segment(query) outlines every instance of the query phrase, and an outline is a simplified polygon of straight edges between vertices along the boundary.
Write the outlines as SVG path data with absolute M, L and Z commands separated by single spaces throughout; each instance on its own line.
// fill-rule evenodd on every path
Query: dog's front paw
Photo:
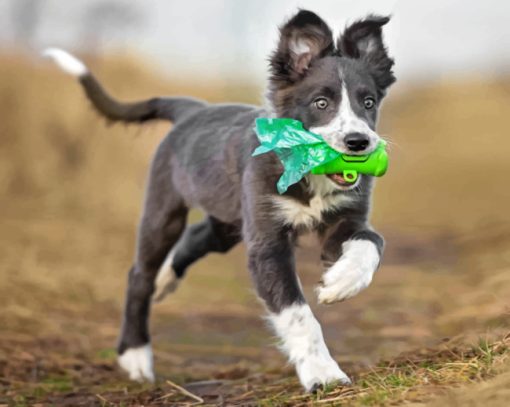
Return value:
M 153 369 L 153 358 L 150 344 L 148 344 L 135 348 L 129 348 L 119 356 L 118 361 L 120 367 L 128 373 L 131 380 L 140 382 L 147 381 L 153 383 L 155 380 Z
M 350 385 L 351 381 L 347 375 L 343 372 L 335 361 L 328 355 L 327 358 L 315 356 L 308 357 L 298 362 L 297 366 L 297 372 L 301 383 L 307 392 L 314 392 L 323 386 L 332 384 L 345 385 Z
M 348 299 L 356 295 L 370 284 L 374 270 L 367 270 L 362 268 L 357 264 L 346 263 L 344 264 L 339 264 L 335 270 L 330 270 L 323 278 L 322 285 L 316 288 L 318 302 L 322 304 L 330 304 Z
M 322 276 L 322 283 L 317 289 L 318 302 L 322 304 L 329 304 L 347 299 L 354 296 L 367 287 L 371 283 L 373 275 L 377 268 L 380 260 L 379 253 L 375 245 L 371 241 L 365 240 L 352 240 L 344 243 L 343 248 L 343 256 Z

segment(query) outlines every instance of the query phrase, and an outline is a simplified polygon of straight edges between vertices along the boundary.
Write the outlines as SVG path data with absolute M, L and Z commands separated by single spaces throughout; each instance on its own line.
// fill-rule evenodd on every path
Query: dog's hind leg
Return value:
M 187 268 L 196 261 L 211 252 L 225 253 L 238 243 L 241 239 L 240 229 L 239 226 L 222 222 L 213 217 L 209 216 L 201 222 L 188 226 L 182 236 L 174 247 L 168 254 L 164 263 L 157 274 L 155 291 L 153 295 L 153 300 L 157 302 L 162 300 L 167 294 L 175 290 L 180 280 L 184 275 Z
M 170 173 L 164 170 L 168 159 L 160 147 L 153 163 L 149 181 L 144 211 L 139 228 L 138 235 L 135 262 L 129 273 L 127 295 L 125 305 L 123 323 L 118 348 L 120 366 L 129 373 L 130 378 L 134 380 L 154 380 L 149 330 L 149 317 L 151 298 L 157 273 L 164 261 L 165 257 L 178 240 L 184 229 L 188 210 L 179 194 L 172 185 Z

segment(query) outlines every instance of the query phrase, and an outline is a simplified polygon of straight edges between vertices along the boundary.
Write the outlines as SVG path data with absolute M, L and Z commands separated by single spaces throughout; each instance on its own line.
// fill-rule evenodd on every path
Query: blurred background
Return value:
M 12 390 L 14 382 L 31 391 L 42 381 L 61 379 L 66 389 L 80 382 L 90 386 L 97 377 L 112 381 L 115 342 L 120 318 L 127 270 L 131 264 L 147 169 L 153 152 L 169 127 L 165 122 L 137 126 L 108 125 L 94 113 L 75 82 L 39 56 L 45 46 L 60 46 L 80 56 L 114 95 L 127 100 L 153 96 L 185 94 L 216 102 L 263 103 L 268 56 L 277 42 L 277 26 L 301 7 L 318 12 L 338 34 L 346 24 L 372 12 L 394 16 L 385 30 L 386 43 L 396 62 L 397 83 L 391 88 L 381 114 L 379 132 L 391 141 L 390 172 L 377 182 L 372 223 L 387 237 L 387 253 L 371 287 L 354 299 L 331 307 L 314 307 L 336 358 L 353 372 L 405 351 L 435 345 L 446 337 L 468 339 L 482 334 L 493 336 L 508 329 L 510 320 L 510 187 L 510 139 L 507 127 L 510 114 L 510 2 L 494 0 L 490 2 L 394 0 L 249 0 L 130 1 L 126 0 L 1 0 L 0 5 L 0 327 L 0 369 Z M 241 378 L 283 367 L 284 359 L 271 345 L 273 340 L 260 317 L 264 310 L 255 298 L 246 268 L 242 245 L 226 256 L 212 255 L 193 266 L 180 290 L 154 309 L 153 328 L 157 373 L 183 381 L 212 378 Z M 299 271 L 311 304 L 316 304 L 312 286 L 320 280 L 319 250 L 313 238 L 305 238 L 299 253 Z M 35 374 L 31 368 L 35 360 L 40 368 Z M 190 223 L 202 215 L 193 211 Z

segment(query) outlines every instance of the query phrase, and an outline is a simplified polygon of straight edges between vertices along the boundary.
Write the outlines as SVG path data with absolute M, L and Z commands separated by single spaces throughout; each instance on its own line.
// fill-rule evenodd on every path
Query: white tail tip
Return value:
M 55 48 L 48 48 L 43 51 L 42 56 L 52 59 L 63 71 L 73 76 L 78 77 L 82 77 L 88 73 L 88 69 L 85 64 L 75 57 L 69 53 L 61 49 Z

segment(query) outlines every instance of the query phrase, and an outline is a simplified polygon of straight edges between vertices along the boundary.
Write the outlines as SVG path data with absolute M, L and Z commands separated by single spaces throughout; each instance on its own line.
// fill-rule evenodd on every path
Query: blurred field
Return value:
M 164 381 L 184 384 L 211 404 L 264 405 L 350 404 L 375 405 L 404 402 L 425 403 L 437 393 L 439 405 L 479 405 L 491 394 L 493 405 L 503 405 L 508 384 L 510 270 L 510 193 L 508 186 L 510 142 L 506 120 L 510 115 L 510 78 L 487 80 L 476 78 L 454 80 L 433 86 L 396 89 L 390 95 L 382 113 L 381 130 L 392 142 L 390 173 L 378 182 L 374 207 L 374 224 L 389 240 L 384 263 L 372 286 L 358 297 L 331 307 L 315 307 L 333 353 L 347 372 L 359 380 L 352 389 L 332 389 L 313 398 L 302 396 L 290 368 L 272 345 L 273 340 L 260 317 L 263 312 L 251 289 L 242 246 L 226 256 L 211 255 L 192 268 L 180 291 L 154 309 L 152 326 L 159 383 L 155 387 L 129 384 L 115 367 L 114 347 L 119 323 L 127 270 L 131 262 L 146 170 L 155 147 L 168 128 L 168 124 L 153 124 L 142 127 L 108 126 L 90 108 L 77 84 L 45 62 L 14 55 L 0 56 L 0 189 L 2 208 L 0 219 L 0 402 L 21 405 L 37 402 L 62 405 L 123 403 L 127 405 L 177 404 L 191 402 Z M 136 57 L 123 57 L 87 61 L 113 93 L 128 100 L 162 94 L 188 94 L 214 101 L 260 102 L 262 89 L 234 83 L 213 83 L 204 89 L 182 80 L 167 80 L 151 67 L 141 65 Z M 312 290 L 321 273 L 313 239 L 306 239 L 300 252 L 299 270 L 311 304 L 316 303 Z M 467 385 L 460 393 L 450 388 Z

